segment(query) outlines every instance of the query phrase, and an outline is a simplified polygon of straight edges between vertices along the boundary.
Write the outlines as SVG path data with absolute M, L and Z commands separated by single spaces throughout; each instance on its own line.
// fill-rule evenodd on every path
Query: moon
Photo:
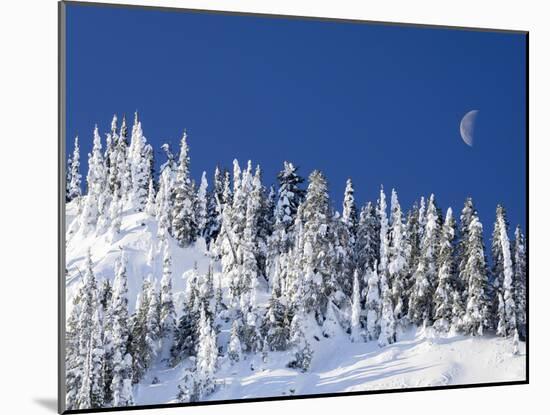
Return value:
M 472 147 L 474 144 L 474 140 L 475 124 L 477 116 L 479 112 L 478 110 L 471 110 L 465 114 L 461 121 L 460 126 L 460 133 L 463 140 L 468 146 Z

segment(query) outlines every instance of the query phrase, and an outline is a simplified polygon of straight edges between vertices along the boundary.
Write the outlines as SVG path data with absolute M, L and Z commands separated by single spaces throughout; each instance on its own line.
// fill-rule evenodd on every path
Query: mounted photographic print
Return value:
M 526 383 L 528 352 L 528 234 L 527 32 L 433 26 L 72 2 L 60 2 L 60 363 L 59 410 L 64 413 L 235 402 Z

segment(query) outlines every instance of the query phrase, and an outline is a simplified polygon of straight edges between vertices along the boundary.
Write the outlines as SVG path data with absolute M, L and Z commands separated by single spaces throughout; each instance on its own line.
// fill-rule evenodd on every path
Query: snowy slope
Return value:
M 507 381 L 517 381 L 525 379 L 525 347 L 521 342 L 519 355 L 513 356 L 511 340 L 494 337 L 475 338 L 460 336 L 445 338 L 433 338 L 420 331 L 411 330 L 397 343 L 381 349 L 375 342 L 361 343 L 352 343 L 346 338 L 339 337 L 322 340 L 315 345 L 315 353 L 310 371 L 305 373 L 285 367 L 291 357 L 285 352 L 271 353 L 264 364 L 261 354 L 251 356 L 233 366 L 227 361 L 223 362 L 217 374 L 218 389 L 206 400 L 220 400 L 357 391 L 494 382 Z M 151 372 L 136 390 L 137 404 L 151 404 L 174 401 L 182 368 L 168 369 L 162 365 Z M 160 383 L 152 386 L 151 381 L 154 376 L 159 377 Z
M 411 330 L 401 335 L 397 343 L 381 348 L 374 342 L 351 343 L 347 334 L 337 330 L 332 338 L 324 338 L 311 324 L 307 337 L 315 352 L 310 370 L 306 373 L 286 367 L 291 358 L 289 352 L 271 352 L 264 361 L 261 354 L 249 355 L 242 361 L 233 366 L 225 356 L 221 359 L 217 376 L 218 388 L 207 400 L 216 400 L 356 391 L 521 380 L 525 379 L 525 345 L 521 342 L 519 355 L 512 355 L 512 340 L 487 336 L 479 338 L 460 336 L 441 338 L 435 336 L 431 330 Z M 144 213 L 124 211 L 121 232 L 113 241 L 106 234 L 85 236 L 79 231 L 67 235 L 67 315 L 70 314 L 73 296 L 77 290 L 86 258 L 87 249 L 91 250 L 95 275 L 99 282 L 105 278 L 114 280 L 114 265 L 122 247 L 128 256 L 128 293 L 130 313 L 134 310 L 135 302 L 144 278 L 151 274 L 159 284 L 162 273 L 156 221 Z M 187 360 L 172 369 L 159 359 L 134 391 L 135 403 L 139 405 L 174 402 L 183 369 L 190 364 Z M 211 260 L 207 255 L 204 242 L 200 240 L 193 246 L 184 250 L 171 240 L 173 267 L 173 287 L 176 310 L 181 309 L 187 280 L 195 265 L 200 273 L 205 273 Z M 67 229 L 71 229 L 71 225 L 76 215 L 76 204 L 70 203 L 67 207 Z M 230 323 L 221 327 L 218 344 L 225 345 L 229 336 Z M 269 295 L 265 288 L 259 287 L 258 301 L 265 304 Z M 214 282 L 220 281 L 220 264 L 214 263 Z M 222 286 L 227 291 L 228 281 L 221 280 Z M 160 382 L 151 384 L 155 376 Z

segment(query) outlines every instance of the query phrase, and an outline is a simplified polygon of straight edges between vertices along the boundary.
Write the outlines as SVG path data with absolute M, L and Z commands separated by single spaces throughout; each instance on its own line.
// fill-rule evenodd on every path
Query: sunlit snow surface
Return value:
M 217 375 L 217 389 L 206 400 L 221 400 L 389 389 L 511 381 L 525 380 L 525 344 L 521 341 L 519 355 L 512 355 L 512 340 L 492 336 L 476 337 L 456 336 L 438 337 L 430 330 L 413 329 L 401 334 L 398 343 L 382 348 L 375 342 L 351 343 L 348 335 L 340 331 L 330 338 L 324 338 L 317 327 L 311 324 L 307 336 L 315 352 L 309 372 L 305 373 L 285 367 L 291 359 L 289 352 L 270 352 L 265 362 L 261 354 L 245 356 L 245 360 L 233 365 L 222 357 Z M 126 211 L 123 218 L 121 232 L 112 242 L 107 235 L 89 235 L 85 237 L 79 232 L 67 236 L 67 316 L 71 309 L 73 296 L 77 289 L 84 266 L 87 249 L 91 249 L 95 275 L 98 280 L 114 278 L 114 264 L 122 247 L 128 256 L 128 277 L 130 312 L 134 309 L 136 296 L 140 290 L 143 279 L 150 274 L 160 282 L 161 270 L 161 258 L 150 260 L 151 256 L 158 248 L 156 221 L 143 213 L 131 213 Z M 171 369 L 160 358 L 134 391 L 135 405 L 157 404 L 174 402 L 183 369 L 190 363 L 186 361 Z M 176 310 L 181 309 L 187 277 L 195 265 L 200 273 L 206 272 L 211 259 L 206 255 L 204 243 L 200 240 L 193 247 L 181 249 L 172 240 L 173 285 Z M 225 345 L 229 337 L 230 325 L 225 325 L 217 339 L 220 346 Z M 72 203 L 67 206 L 67 230 L 71 227 L 77 207 Z M 269 296 L 265 289 L 261 289 L 257 301 L 265 303 Z M 219 277 L 219 264 L 214 264 L 215 282 Z M 227 290 L 227 281 L 222 281 L 222 286 Z M 155 376 L 160 382 L 151 384 Z

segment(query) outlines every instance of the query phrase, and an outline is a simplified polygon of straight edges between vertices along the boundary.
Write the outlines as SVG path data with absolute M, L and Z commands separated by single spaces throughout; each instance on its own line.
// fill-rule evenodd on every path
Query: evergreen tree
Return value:
M 145 206 L 145 210 L 147 214 L 154 217 L 156 214 L 156 197 L 154 185 L 153 180 L 151 177 L 149 180 L 147 195 L 147 198 Z
M 379 338 L 380 332 L 381 301 L 380 296 L 380 291 L 377 262 L 376 259 L 372 267 L 372 268 L 367 269 L 365 276 L 365 295 L 364 293 L 365 301 L 365 322 L 364 326 L 366 330 L 366 334 L 367 340 L 374 340 Z
M 396 327 L 394 312 L 394 307 L 392 299 L 392 293 L 389 284 L 389 256 L 390 252 L 389 239 L 389 228 L 386 210 L 387 208 L 384 190 L 381 188 L 379 201 L 377 210 L 377 214 L 380 220 L 380 257 L 379 272 L 380 282 L 381 308 L 379 323 L 380 325 L 380 333 L 378 342 L 381 347 L 395 342 L 395 331 Z
M 181 147 L 174 187 L 174 200 L 172 216 L 172 235 L 182 247 L 187 246 L 196 240 L 197 228 L 194 209 L 195 201 L 195 197 L 189 171 L 190 159 L 188 153 L 189 151 L 187 143 L 187 134 L 184 132 L 181 142 Z
M 358 269 L 361 275 L 364 275 L 368 268 L 372 268 L 375 262 L 379 261 L 380 241 L 379 237 L 380 231 L 380 225 L 375 208 L 369 201 L 361 210 L 357 231 L 357 235 L 355 247 L 356 253 L 355 255 Z
M 303 274 L 301 278 L 301 290 L 299 297 L 306 313 L 314 312 L 318 322 L 322 321 L 327 305 L 327 300 L 334 288 L 330 286 L 334 276 L 331 267 L 334 254 L 331 233 L 329 229 L 332 217 L 330 210 L 327 185 L 325 177 L 318 171 L 314 171 L 309 178 L 309 184 L 300 219 L 303 224 L 302 235 L 298 236 L 303 240 L 300 269 Z
M 133 360 L 131 355 L 128 350 L 130 334 L 128 311 L 128 293 L 126 267 L 127 260 L 123 250 L 116 265 L 115 279 L 113 286 L 113 298 L 111 311 L 113 328 L 113 376 L 111 386 L 111 390 L 113 398 L 112 403 L 114 407 L 121 407 L 133 405 L 132 379 L 132 372 Z
M 292 163 L 285 161 L 283 167 L 277 176 L 279 185 L 275 199 L 275 204 L 273 214 L 273 231 L 269 241 L 269 248 L 270 254 L 267 260 L 267 264 L 270 282 L 274 277 L 275 270 L 278 254 L 287 253 L 292 246 L 294 241 L 294 224 L 298 209 L 303 200 L 306 192 L 300 187 L 305 180 L 297 174 L 297 168 Z
M 87 185 L 88 189 L 81 217 L 81 225 L 86 234 L 95 229 L 99 216 L 102 212 L 102 207 L 99 200 L 104 188 L 105 179 L 103 158 L 101 150 L 102 148 L 100 135 L 96 124 L 94 131 L 93 149 L 88 158 L 88 164 Z
M 119 137 L 117 130 L 118 129 L 117 125 L 118 121 L 116 113 L 113 117 L 111 124 L 111 130 L 107 137 L 107 148 L 105 154 L 105 165 L 107 180 L 107 186 L 110 193 L 114 195 L 116 190 L 120 193 L 120 188 L 117 183 L 118 173 L 118 151 L 120 150 Z
M 69 174 L 70 180 L 67 184 L 67 201 L 69 201 L 77 199 L 79 204 L 79 199 L 81 196 L 81 179 L 82 177 L 80 173 L 80 153 L 78 136 L 76 136 L 74 142 L 74 149 L 72 154 L 72 158 L 69 159 L 68 167 L 67 170 Z
M 266 343 L 271 351 L 279 351 L 286 350 L 288 345 L 290 334 L 290 323 L 292 320 L 289 309 L 277 296 L 272 294 L 268 304 L 262 327 L 262 332 Z
M 173 341 L 174 333 L 176 326 L 176 317 L 175 308 L 173 300 L 172 283 L 172 260 L 169 245 L 166 241 L 163 245 L 163 272 L 161 281 L 160 296 L 160 335 L 163 339 L 165 345 L 166 343 L 169 351 Z
M 457 247 L 458 281 L 459 289 L 462 293 L 464 304 L 466 304 L 466 300 L 468 293 L 468 277 L 465 272 L 468 260 L 469 230 L 470 224 L 474 216 L 477 217 L 477 211 L 474 207 L 472 198 L 468 197 L 465 201 L 460 218 L 459 241 Z
M 434 328 L 439 331 L 443 332 L 447 332 L 454 326 L 456 329 L 457 318 L 462 317 L 456 315 L 454 307 L 455 295 L 456 270 L 455 265 L 454 251 L 456 232 L 456 225 L 451 208 L 448 208 L 441 234 L 440 246 L 438 256 L 438 281 L 434 296 Z
M 516 319 L 520 338 L 525 339 L 527 334 L 526 329 L 526 324 L 527 320 L 526 313 L 526 288 L 527 272 L 526 249 L 525 237 L 524 236 L 519 225 L 515 229 L 514 252 L 513 250 L 514 258 L 514 288 L 516 308 Z
M 467 293 L 465 314 L 463 320 L 463 325 L 466 333 L 474 335 L 482 335 L 484 329 L 489 326 L 489 320 L 488 283 L 486 262 L 483 241 L 483 228 L 475 212 L 471 217 L 467 233 L 468 237 L 468 242 L 465 246 L 464 256 L 466 260 L 465 266 L 462 277 L 467 283 Z
M 147 141 L 143 134 L 141 123 L 136 112 L 130 141 L 130 146 L 128 150 L 128 160 L 130 169 L 131 185 L 131 200 L 134 205 L 134 209 L 139 212 L 144 210 L 147 199 L 147 192 L 150 176 L 150 170 L 149 161 L 146 156 L 146 149 Z
M 136 301 L 136 311 L 132 318 L 131 341 L 130 348 L 133 358 L 133 367 L 132 372 L 134 385 L 141 380 L 149 366 L 151 358 L 146 340 L 147 332 L 147 318 L 151 300 L 150 296 L 152 283 L 149 277 L 144 279 L 141 292 Z
M 435 287 L 437 280 L 437 259 L 438 245 L 440 234 L 437 209 L 435 202 L 435 197 L 431 195 L 427 209 L 424 230 L 421 242 L 421 251 L 418 265 L 413 276 L 414 282 L 409 301 L 409 319 L 414 323 L 418 325 L 427 325 L 431 324 L 433 317 L 433 299 Z
M 504 336 L 513 336 L 517 333 L 516 310 L 514 283 L 513 279 L 514 275 L 512 256 L 508 234 L 508 225 L 506 220 L 504 208 L 499 206 L 497 209 L 497 222 L 498 226 L 494 226 L 499 230 L 498 238 L 500 242 L 502 257 L 502 276 L 494 275 L 495 279 L 502 283 L 502 285 L 495 285 L 499 298 L 499 308 L 498 317 L 497 334 Z
M 206 313 L 203 307 L 200 314 L 198 342 L 196 365 L 196 376 L 199 386 L 199 395 L 200 399 L 204 399 L 209 394 L 213 392 L 215 388 L 215 379 L 214 375 L 217 367 L 218 351 L 216 343 L 216 334 L 211 324 L 210 318 L 206 316 Z
M 358 271 L 355 269 L 354 276 L 353 293 L 352 297 L 351 322 L 351 338 L 352 342 L 357 342 L 361 341 L 361 302 L 360 289 Z
M 306 338 L 303 326 L 304 324 L 304 314 L 302 310 L 300 310 L 294 314 L 290 329 L 290 343 L 294 356 L 293 360 L 289 363 L 288 367 L 301 369 L 302 372 L 306 372 L 310 367 L 313 356 L 313 351 L 311 348 L 309 343 Z
M 196 219 L 197 231 L 199 236 L 206 238 L 208 231 L 208 194 L 207 192 L 208 188 L 208 184 L 206 176 L 206 171 L 202 173 L 201 181 L 197 195 L 196 202 L 195 215 Z
M 171 215 L 172 210 L 171 195 L 171 178 L 169 169 L 164 169 L 161 174 L 159 190 L 156 197 L 156 218 L 158 225 L 157 236 L 161 241 L 165 241 L 171 229 L 172 216 Z
M 396 191 L 392 189 L 391 204 L 391 221 L 390 236 L 389 255 L 388 274 L 391 287 L 391 291 L 392 301 L 394 305 L 394 314 L 397 321 L 401 321 L 407 314 L 407 305 L 408 301 L 407 288 L 407 278 L 408 274 L 407 263 L 407 253 L 410 248 L 407 245 L 405 229 L 402 218 L 402 214 Z
M 238 320 L 234 320 L 232 324 L 230 339 L 228 347 L 228 356 L 231 362 L 235 363 L 240 361 L 242 357 L 242 350 L 241 343 L 239 337 L 239 333 L 240 329 L 239 325 Z

